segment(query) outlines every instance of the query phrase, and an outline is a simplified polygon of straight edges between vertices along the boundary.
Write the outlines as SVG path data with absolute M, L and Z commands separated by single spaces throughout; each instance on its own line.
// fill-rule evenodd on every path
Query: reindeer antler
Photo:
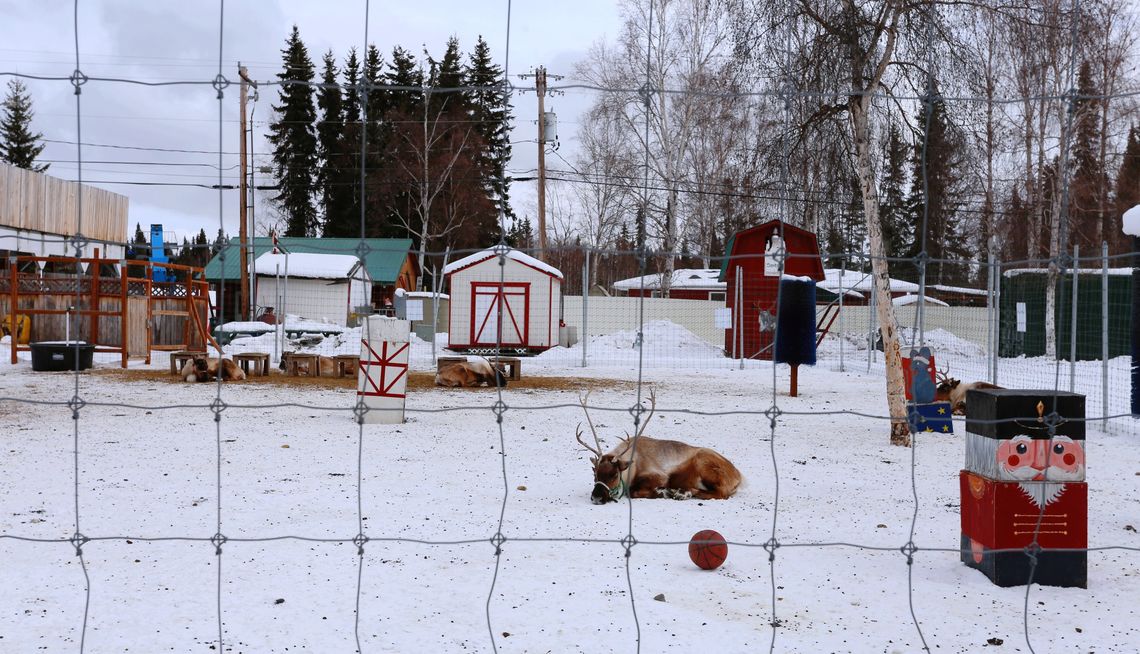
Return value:
M 950 382 L 952 378 L 949 375 L 949 369 L 947 364 L 946 369 L 936 369 L 936 374 L 938 384 Z
M 576 431 L 576 439 L 584 448 L 593 453 L 600 458 L 602 455 L 602 448 L 596 430 L 588 413 L 587 401 L 590 391 L 587 391 L 585 396 L 579 396 L 579 402 L 583 408 L 588 423 L 595 441 L 596 449 L 591 447 L 581 439 L 583 434 L 579 424 Z
M 640 437 L 644 432 L 655 410 L 656 399 L 655 394 L 655 389 L 651 388 L 650 391 L 649 398 L 651 406 L 650 407 L 649 413 L 641 424 L 636 433 L 634 438 Z

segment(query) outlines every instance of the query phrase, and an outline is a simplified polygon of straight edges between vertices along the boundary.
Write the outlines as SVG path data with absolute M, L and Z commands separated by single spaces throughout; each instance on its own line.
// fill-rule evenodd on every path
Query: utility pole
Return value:
M 247 321 L 251 318 L 249 309 L 250 301 L 249 264 L 247 222 L 248 218 L 247 209 L 247 158 L 246 137 L 247 123 L 246 106 L 249 86 L 257 87 L 257 83 L 248 77 L 247 69 L 239 63 L 240 91 L 240 101 L 239 174 L 239 222 L 240 272 L 240 316 L 242 321 Z
M 538 147 L 537 172 L 538 223 L 537 227 L 538 239 L 537 258 L 545 261 L 545 252 L 547 248 L 546 231 L 545 186 L 545 148 L 547 143 L 556 141 L 555 124 L 555 118 L 552 111 L 548 117 L 544 107 L 544 99 L 547 93 L 547 82 L 548 74 L 545 66 L 538 66 L 533 74 L 535 81 L 535 88 L 538 101 L 538 137 L 537 141 Z M 558 80 L 562 79 L 562 75 L 548 75 L 553 79 Z M 529 78 L 531 74 L 518 75 L 523 79 Z
M 535 72 L 535 81 L 538 104 L 538 162 L 537 166 L 538 186 L 538 246 L 537 259 L 545 260 L 546 241 L 545 176 L 544 99 L 546 92 L 546 84 L 547 72 L 544 66 L 539 66 Z

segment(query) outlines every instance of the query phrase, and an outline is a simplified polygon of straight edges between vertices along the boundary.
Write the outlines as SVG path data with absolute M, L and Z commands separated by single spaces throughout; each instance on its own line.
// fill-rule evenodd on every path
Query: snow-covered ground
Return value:
M 506 387 L 501 435 L 490 405 L 499 397 L 493 389 L 412 391 L 405 424 L 357 426 L 352 420 L 353 391 L 243 382 L 223 385 L 220 422 L 209 407 L 219 392 L 214 384 L 174 384 L 87 373 L 78 376 L 79 421 L 65 404 L 77 392 L 74 373 L 32 373 L 28 360 L 0 366 L 0 652 L 77 651 L 85 609 L 85 577 L 69 539 L 76 529 L 74 441 L 78 432 L 78 511 L 90 588 L 86 652 L 213 651 L 218 629 L 218 578 L 226 652 L 353 652 L 359 557 L 351 539 L 359 533 L 357 483 L 359 461 L 364 544 L 358 636 L 364 652 L 489 652 L 531 652 L 634 652 L 641 652 L 768 651 L 775 594 L 776 652 L 918 652 L 922 645 L 909 613 L 908 572 L 912 577 L 914 612 L 932 652 L 1025 651 L 1025 587 L 1001 589 L 959 562 L 958 472 L 964 461 L 960 421 L 957 435 L 920 437 L 914 450 L 889 446 L 882 372 L 849 362 L 840 373 L 831 358 L 800 370 L 799 398 L 788 398 L 788 368 L 776 367 L 776 438 L 762 412 L 773 404 L 773 368 L 753 361 L 742 369 L 668 365 L 711 357 L 710 346 L 663 325 L 649 326 L 679 345 L 649 361 L 642 374 L 659 399 L 647 433 L 713 447 L 733 460 L 748 480 L 737 496 L 725 501 L 642 500 L 593 506 L 589 457 L 573 439 L 583 415 L 574 392 Z M 1112 548 L 1088 553 L 1088 590 L 1031 587 L 1027 627 L 1036 652 L 1135 652 L 1140 641 L 1140 551 Z M 1140 431 L 1128 417 L 1107 434 L 1091 423 L 1087 441 L 1090 547 L 1140 547 Z M 635 382 L 632 334 L 589 343 L 590 368 L 581 368 L 581 350 L 558 350 L 524 361 L 523 374 Z M 631 383 L 595 391 L 589 398 L 598 432 L 611 444 L 631 426 L 637 387 Z M 688 559 L 685 540 L 708 527 L 730 540 L 728 561 L 715 572 L 700 571 Z M 357 353 L 352 330 L 321 341 L 330 353 Z M 908 541 L 914 512 L 911 455 L 918 504 L 913 567 L 897 549 Z M 431 370 L 431 344 L 413 339 L 412 369 Z M 272 351 L 272 336 L 235 340 L 231 350 Z M 221 558 L 208 540 L 218 532 L 218 443 L 221 447 Z M 970 361 L 969 347 L 941 338 L 947 357 Z M 765 542 L 772 537 L 774 515 L 777 540 L 772 588 Z M 501 518 L 504 541 L 497 567 L 492 543 Z M 341 540 L 242 541 L 283 536 Z M 621 540 L 631 532 L 636 539 L 627 561 Z M 167 356 L 155 352 L 151 368 L 166 369 Z M 113 367 L 109 355 L 96 355 L 97 367 Z M 1009 360 L 1006 374 L 1029 363 Z

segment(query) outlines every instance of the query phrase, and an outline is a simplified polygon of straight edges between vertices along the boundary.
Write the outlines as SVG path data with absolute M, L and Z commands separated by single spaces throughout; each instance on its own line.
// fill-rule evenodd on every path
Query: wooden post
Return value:
M 793 364 L 789 367 L 791 368 L 790 381 L 790 397 L 798 397 L 798 364 Z
M 90 332 L 92 344 L 98 346 L 100 342 L 99 324 L 102 312 L 100 298 L 100 248 L 94 248 L 94 259 L 89 265 L 94 267 L 94 272 L 91 276 L 92 291 L 91 296 L 92 307 L 97 313 L 93 314 Z
M 128 295 L 129 291 L 128 276 L 128 267 L 124 259 L 121 264 L 120 273 L 120 316 L 121 326 L 120 330 L 121 338 L 121 367 L 126 368 L 128 363 L 129 353 L 129 337 L 130 335 L 128 313 Z M 149 364 L 149 355 L 146 363 Z
M 195 310 L 195 306 L 193 301 L 192 272 L 189 270 L 185 270 L 187 277 L 185 283 L 185 306 L 187 313 L 183 331 L 184 334 L 183 339 L 185 345 L 185 349 L 191 349 L 191 318 L 189 313 Z
M 152 348 L 153 330 L 154 326 L 153 287 L 153 266 L 148 262 L 145 275 L 145 287 L 147 312 L 146 319 L 146 364 L 150 365 L 150 353 Z
M 17 364 L 18 332 L 16 326 L 18 303 L 18 266 L 16 257 L 10 257 L 10 274 L 11 278 L 10 299 L 10 309 L 9 313 L 12 326 L 12 335 L 10 341 L 11 363 Z

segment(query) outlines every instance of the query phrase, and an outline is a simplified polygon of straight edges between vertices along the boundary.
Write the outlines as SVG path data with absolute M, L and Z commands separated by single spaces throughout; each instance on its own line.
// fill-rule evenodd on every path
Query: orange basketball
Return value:
M 688 547 L 690 557 L 697 566 L 705 570 L 713 570 L 723 564 L 727 557 L 728 548 L 725 539 L 717 532 L 713 530 L 702 530 L 693 535 Z

